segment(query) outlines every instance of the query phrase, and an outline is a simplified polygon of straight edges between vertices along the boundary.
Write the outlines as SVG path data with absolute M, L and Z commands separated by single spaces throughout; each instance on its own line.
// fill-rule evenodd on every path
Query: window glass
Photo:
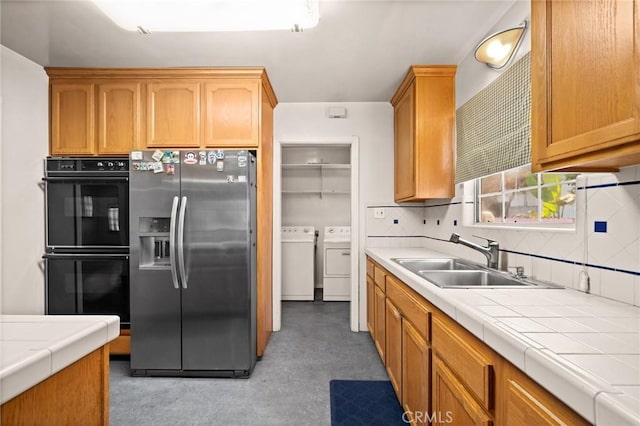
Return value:
M 554 173 L 530 173 L 530 166 L 528 165 L 476 179 L 475 216 L 475 224 L 487 224 L 494 223 L 505 224 L 532 225 L 575 224 L 576 174 Z

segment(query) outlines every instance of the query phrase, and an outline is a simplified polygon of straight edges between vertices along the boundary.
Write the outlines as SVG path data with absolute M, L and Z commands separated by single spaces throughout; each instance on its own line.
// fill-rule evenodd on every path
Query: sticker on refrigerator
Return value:
M 186 164 L 197 164 L 198 160 L 195 152 L 187 152 L 184 154 L 184 158 L 183 162 Z
M 134 160 L 141 160 L 143 159 L 143 155 L 142 151 L 132 151 L 131 154 L 131 159 Z
M 153 166 L 153 171 L 155 174 L 164 172 L 164 167 L 163 163 L 159 162 L 154 163 Z
M 242 183 L 248 182 L 247 181 L 247 177 L 244 175 L 239 175 L 237 178 L 237 182 Z
M 224 162 L 222 161 L 217 161 L 216 166 L 217 171 L 220 172 L 224 171 Z
M 139 164 L 139 169 L 140 171 L 144 171 L 148 170 L 147 168 L 147 164 L 146 162 L 142 162 L 140 163 Z
M 161 160 L 161 162 L 167 164 L 171 162 L 171 152 L 169 151 L 165 151 Z
M 165 171 L 167 175 L 174 175 L 175 173 L 175 165 L 171 163 L 165 165 Z
M 152 158 L 157 162 L 161 161 L 164 155 L 164 152 L 160 150 L 155 150 L 153 154 L 152 153 Z
M 245 155 L 238 155 L 237 159 L 238 161 L 238 167 L 246 167 L 247 160 L 247 156 Z
M 220 160 L 224 159 L 224 151 L 220 150 L 216 151 L 216 157 L 219 161 Z
M 206 151 L 200 151 L 199 154 L 199 165 L 206 165 L 207 163 L 206 158 L 207 156 Z
M 180 152 L 178 151 L 171 151 L 170 154 L 170 163 L 179 163 L 180 159 L 179 160 Z
M 227 178 L 227 182 L 230 183 L 234 183 L 236 181 L 236 177 L 232 175 L 228 175 Z
M 207 160 L 210 165 L 211 165 L 215 164 L 217 160 L 216 155 L 217 154 L 213 151 L 209 151 L 207 154 Z
M 131 165 L 132 170 L 140 170 L 140 163 L 138 162 L 132 162 Z

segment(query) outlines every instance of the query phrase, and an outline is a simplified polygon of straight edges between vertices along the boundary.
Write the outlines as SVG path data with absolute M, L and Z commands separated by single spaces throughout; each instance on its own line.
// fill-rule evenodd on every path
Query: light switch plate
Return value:
M 384 208 L 378 208 L 374 209 L 374 218 L 378 219 L 382 219 L 385 218 L 385 212 Z

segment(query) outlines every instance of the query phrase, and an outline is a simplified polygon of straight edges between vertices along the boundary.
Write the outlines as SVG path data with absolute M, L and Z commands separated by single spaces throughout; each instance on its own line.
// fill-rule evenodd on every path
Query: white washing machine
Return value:
M 315 228 L 312 226 L 284 226 L 282 229 L 282 265 L 281 300 L 314 300 L 314 264 Z
M 349 301 L 351 294 L 351 233 L 350 226 L 325 226 L 323 236 L 323 270 L 323 301 Z

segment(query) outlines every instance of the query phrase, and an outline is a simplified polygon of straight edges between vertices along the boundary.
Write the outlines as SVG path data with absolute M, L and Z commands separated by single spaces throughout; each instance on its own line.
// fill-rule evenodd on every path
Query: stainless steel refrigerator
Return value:
M 133 151 L 130 156 L 130 230 L 131 373 L 135 376 L 248 377 L 256 361 L 256 159 L 251 151 L 208 150 L 174 151 Z

